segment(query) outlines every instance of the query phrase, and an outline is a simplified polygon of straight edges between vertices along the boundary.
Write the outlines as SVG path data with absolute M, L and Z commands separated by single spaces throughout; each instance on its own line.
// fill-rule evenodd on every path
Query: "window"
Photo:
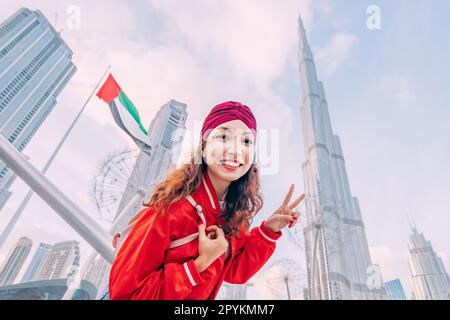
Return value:
M 19 23 L 27 17 L 31 13 L 28 9 L 24 9 L 19 13 L 12 19 L 4 25 L 4 26 L 0 28 L 0 38 L 11 30 Z
M 29 34 L 39 25 L 39 22 L 40 21 L 36 20 L 24 30 L 0 52 L 0 58 L 2 58 L 8 54 L 17 44 Z
M 24 68 L 8 86 L 7 88 L 3 90 L 0 94 L 4 95 L 8 94 L 6 101 L 9 103 L 19 91 L 27 82 L 40 68 L 60 46 L 61 43 L 55 38 L 47 44 L 36 57 L 31 60 L 27 67 Z M 0 112 L 4 109 L 5 105 L 0 108 Z M 25 73 L 27 73 L 29 77 L 24 77 Z M 19 86 L 15 87 L 17 83 Z
M 12 143 L 16 140 L 18 136 L 23 129 L 29 122 L 42 105 L 50 95 L 55 89 L 58 84 L 62 87 L 61 80 L 68 72 L 72 67 L 72 63 L 69 63 L 57 77 L 52 83 L 41 97 L 33 108 L 19 125 L 18 127 L 8 140 Z M 33 129 L 23 143 L 20 145 L 19 150 L 20 152 L 26 146 L 28 142 L 49 114 L 53 108 L 49 108 L 44 114 L 39 121 L 35 124 Z

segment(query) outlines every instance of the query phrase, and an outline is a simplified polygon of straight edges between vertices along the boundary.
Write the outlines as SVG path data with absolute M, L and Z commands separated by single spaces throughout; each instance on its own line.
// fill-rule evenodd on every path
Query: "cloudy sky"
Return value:
M 407 242 L 410 231 L 406 217 L 408 213 L 414 216 L 417 225 L 450 269 L 450 243 L 447 233 L 450 226 L 450 156 L 449 127 L 450 43 L 446 41 L 449 28 L 446 15 L 450 8 L 450 2 L 443 0 L 392 1 L 270 0 L 198 0 L 186 2 L 169 0 L 99 1 L 72 0 L 68 1 L 33 1 L 1 0 L 0 22 L 23 6 L 42 11 L 57 28 L 74 52 L 73 60 L 79 69 L 58 99 L 58 104 L 25 150 L 34 165 L 41 169 L 108 65 L 126 93 L 139 109 L 143 122 L 147 127 L 161 105 L 172 99 L 186 103 L 188 107 L 188 129 L 193 130 L 195 123 L 203 119 L 213 105 L 228 100 L 239 100 L 253 108 L 260 128 L 280 130 L 279 167 L 276 173 L 261 177 L 265 205 L 255 223 L 269 216 L 281 202 L 291 183 L 296 183 L 298 194 L 303 188 L 300 166 L 304 157 L 300 118 L 301 94 L 297 60 L 297 17 L 301 12 L 316 60 L 319 78 L 324 81 L 334 133 L 340 135 L 353 195 L 359 198 L 373 261 L 381 266 L 384 280 L 400 278 L 409 298 L 412 289 L 409 276 Z M 94 97 L 46 176 L 104 226 L 109 224 L 99 216 L 92 198 L 93 181 L 105 157 L 132 144 L 114 123 L 106 105 Z M 52 243 L 75 239 L 80 242 L 83 262 L 91 247 L 39 198 L 34 196 L 0 253 L 0 262 L 5 258 L 13 244 L 22 236 L 29 236 L 35 242 L 27 264 L 40 242 Z M 304 272 L 304 251 L 285 234 L 267 267 L 280 259 L 293 258 Z M 18 178 L 12 189 L 13 195 L 0 214 L 0 226 L 4 226 L 29 190 Z M 248 298 L 275 298 L 265 286 L 263 271 L 256 275 Z M 381 8 L 381 30 L 369 30 L 366 23 L 369 16 L 366 11 L 371 4 Z M 73 22 L 73 12 L 79 11 L 79 24 Z

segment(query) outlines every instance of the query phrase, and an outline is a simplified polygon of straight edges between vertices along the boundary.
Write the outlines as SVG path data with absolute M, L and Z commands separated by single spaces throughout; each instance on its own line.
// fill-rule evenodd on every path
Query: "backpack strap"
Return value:
M 134 226 L 138 219 L 132 219 L 125 229 L 121 232 L 116 233 L 113 238 L 113 247 L 115 248 L 115 252 L 117 255 L 118 250 L 131 230 Z M 187 236 L 180 239 L 177 239 L 171 242 L 169 249 L 181 246 L 192 241 L 198 237 L 198 232 Z M 191 205 L 195 208 L 202 222 L 202 223 L 206 225 L 206 219 L 205 219 L 202 207 L 196 202 L 192 196 L 188 195 L 186 198 Z
M 199 216 L 202 221 L 202 223 L 206 225 L 206 220 L 204 216 L 202 207 L 198 204 L 197 203 L 191 195 L 188 195 L 186 198 L 191 204 L 196 209 Z
M 195 233 L 187 236 L 183 238 L 174 240 L 171 244 L 169 248 L 169 249 L 181 246 L 192 241 L 198 237 L 198 232 Z M 202 207 L 197 203 L 191 195 L 188 195 L 186 198 L 191 205 L 196 209 L 197 213 L 202 221 L 202 223 L 206 225 L 206 219 L 205 219 Z
M 173 240 L 170 245 L 169 248 L 170 249 L 181 246 L 188 243 L 192 241 L 198 237 L 198 232 L 195 233 L 180 239 Z

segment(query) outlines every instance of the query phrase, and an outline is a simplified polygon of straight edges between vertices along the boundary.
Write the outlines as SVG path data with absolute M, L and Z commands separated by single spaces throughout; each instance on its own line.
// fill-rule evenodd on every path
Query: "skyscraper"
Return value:
M 303 103 L 301 109 L 305 156 L 302 166 L 305 192 L 306 196 L 305 201 L 307 217 L 307 225 L 304 230 L 305 242 L 305 249 L 309 286 L 307 290 L 310 299 L 338 300 L 343 299 L 383 299 L 385 295 L 382 282 L 376 288 L 367 286 L 368 275 L 368 267 L 372 264 L 364 227 L 358 201 L 351 193 L 342 150 L 339 137 L 333 133 L 323 83 L 318 81 L 314 59 L 301 18 L 299 18 L 299 69 L 303 94 Z
M 141 152 L 136 162 L 117 211 L 118 213 L 122 211 L 137 192 L 143 192 L 143 198 L 147 200 L 151 193 L 153 188 L 170 170 L 174 168 L 179 155 L 180 148 L 186 126 L 185 125 L 187 117 L 186 104 L 172 100 L 162 106 L 152 121 L 148 131 L 152 152 L 150 157 Z M 142 203 L 138 203 L 128 214 L 130 220 L 142 207 Z M 179 132 L 182 136 L 176 136 Z M 146 190 L 140 190 L 140 187 Z
M 101 288 L 102 284 L 102 281 L 106 281 L 109 276 L 109 271 L 110 265 L 102 256 L 98 255 L 97 255 L 93 262 L 89 265 L 87 272 L 86 270 L 86 275 L 84 278 L 84 280 L 88 281 L 95 285 L 97 289 Z
M 249 286 L 253 286 L 253 283 L 239 284 L 232 284 L 225 282 L 223 282 L 219 291 L 217 295 L 216 300 L 247 300 L 247 289 Z
M 387 296 L 389 300 L 406 300 L 406 297 L 401 283 L 399 279 L 396 279 L 389 281 L 384 284 L 386 290 Z
M 31 11 L 23 7 L 0 25 L 0 133 L 20 151 L 24 149 L 56 104 L 56 98 L 77 70 L 72 61 L 72 52 L 40 11 Z M 8 189 L 15 179 L 15 174 L 0 161 L 0 209 L 3 207 L 10 195 Z
M 430 241 L 426 240 L 423 234 L 418 232 L 415 226 L 412 229 L 412 235 L 410 235 L 409 248 L 410 257 L 409 264 L 414 291 L 414 296 L 416 300 L 450 300 L 450 287 L 449 276 L 446 271 L 443 263 L 441 259 L 436 253 L 433 248 Z
M 32 241 L 27 237 L 23 237 L 19 239 L 19 240 L 10 252 L 1 269 L 0 274 L 0 286 L 8 285 L 14 283 L 14 282 L 26 259 L 31 249 L 32 245 Z
M 43 265 L 43 263 L 47 257 L 53 247 L 54 246 L 44 243 L 40 243 L 40 244 L 22 279 L 22 282 L 26 282 L 33 281 L 37 275 L 41 266 Z
M 79 244 L 77 241 L 68 241 L 56 243 L 48 254 L 41 267 L 35 280 L 41 280 L 60 279 L 69 277 L 72 273 L 78 270 L 79 266 L 80 255 Z

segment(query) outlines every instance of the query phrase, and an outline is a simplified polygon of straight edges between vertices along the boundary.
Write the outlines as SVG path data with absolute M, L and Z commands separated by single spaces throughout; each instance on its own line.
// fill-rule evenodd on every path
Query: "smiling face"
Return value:
M 208 166 L 208 170 L 217 178 L 230 182 L 237 180 L 247 173 L 254 161 L 255 153 L 255 145 L 254 136 L 251 130 L 240 120 L 234 120 L 223 123 L 210 132 L 207 138 L 205 147 L 203 151 L 203 156 Z

